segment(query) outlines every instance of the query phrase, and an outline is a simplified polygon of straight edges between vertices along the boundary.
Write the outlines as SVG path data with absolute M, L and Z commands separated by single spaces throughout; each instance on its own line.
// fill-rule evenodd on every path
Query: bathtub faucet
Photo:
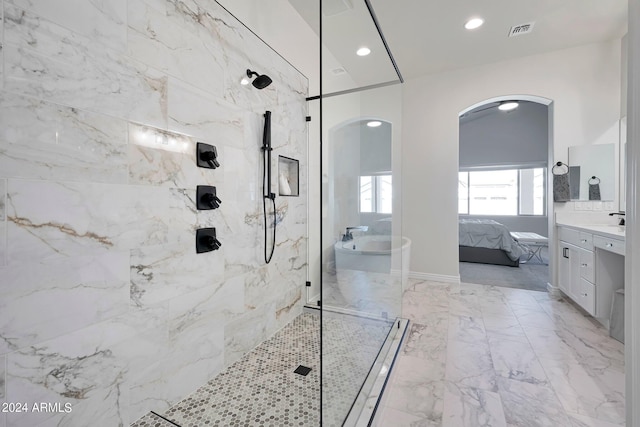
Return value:
M 346 227 L 346 233 L 343 235 L 342 240 L 344 242 L 349 241 L 353 239 L 353 234 L 352 236 L 351 230 L 355 230 L 368 231 L 368 226 L 353 226 L 349 227 Z

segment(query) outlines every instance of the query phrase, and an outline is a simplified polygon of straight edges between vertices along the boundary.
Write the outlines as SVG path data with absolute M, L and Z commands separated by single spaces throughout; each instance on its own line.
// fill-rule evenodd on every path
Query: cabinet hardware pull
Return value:
M 606 243 L 606 245 L 604 246 L 609 247 L 613 247 L 613 244 L 611 243 Z
M 581 267 L 586 267 L 589 265 L 585 263 L 583 263 L 582 262 Z
M 587 297 L 588 294 L 587 293 L 583 293 L 582 296 Z

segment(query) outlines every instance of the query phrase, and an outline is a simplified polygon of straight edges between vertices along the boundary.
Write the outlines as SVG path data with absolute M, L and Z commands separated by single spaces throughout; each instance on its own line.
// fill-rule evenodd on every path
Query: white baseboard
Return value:
M 552 285 L 552 284 L 548 282 L 547 285 L 547 291 L 550 297 L 557 298 L 562 296 L 562 292 L 559 287 L 556 287 Z
M 459 284 L 460 282 L 460 276 L 443 275 L 427 273 L 410 271 L 409 274 L 409 278 L 411 279 L 426 280 L 439 282 Z

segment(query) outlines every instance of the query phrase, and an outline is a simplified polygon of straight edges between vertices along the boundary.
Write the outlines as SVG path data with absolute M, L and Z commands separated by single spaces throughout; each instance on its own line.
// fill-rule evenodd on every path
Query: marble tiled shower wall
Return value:
M 301 312 L 306 271 L 306 78 L 212 0 L 111 0 L 103 3 L 80 0 L 3 0 L 0 111 L 0 401 L 28 403 L 29 413 L 0 414 L 0 426 L 45 426 L 127 425 L 150 410 L 163 411 L 267 338 Z M 272 263 L 264 265 L 263 248 L 261 149 L 264 110 L 272 111 L 274 177 L 279 154 L 300 160 L 301 197 L 278 197 L 277 245 Z M 218 252 L 195 254 L 195 229 L 214 226 L 223 245 Z M 195 210 L 196 185 L 215 185 L 223 202 L 218 211 Z M 217 145 L 221 167 L 213 171 L 195 167 L 195 142 Z M 247 67 L 269 74 L 275 83 L 262 91 L 238 83 Z M 59 403 L 62 411 L 32 412 L 33 403 Z M 71 412 L 64 412 L 64 403 L 71 403 Z

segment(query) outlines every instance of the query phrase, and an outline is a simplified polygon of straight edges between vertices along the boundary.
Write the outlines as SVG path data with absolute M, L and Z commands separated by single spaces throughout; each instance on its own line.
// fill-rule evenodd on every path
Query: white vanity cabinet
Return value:
M 594 281 L 594 266 L 593 235 L 591 234 L 564 227 L 559 227 L 559 282 L 558 284 L 561 290 L 581 306 L 590 314 L 596 316 L 595 309 L 596 291 Z
M 557 229 L 558 243 L 558 288 L 607 327 L 611 308 L 611 302 L 614 292 L 618 289 L 624 287 L 624 254 L 625 246 L 624 237 L 616 235 L 607 226 L 577 227 L 571 227 L 558 225 Z

